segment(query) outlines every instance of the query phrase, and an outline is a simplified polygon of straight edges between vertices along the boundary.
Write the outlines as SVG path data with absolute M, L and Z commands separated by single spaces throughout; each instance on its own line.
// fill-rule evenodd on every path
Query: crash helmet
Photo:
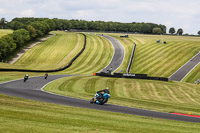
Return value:
M 107 87 L 105 88 L 109 90 L 109 88 Z

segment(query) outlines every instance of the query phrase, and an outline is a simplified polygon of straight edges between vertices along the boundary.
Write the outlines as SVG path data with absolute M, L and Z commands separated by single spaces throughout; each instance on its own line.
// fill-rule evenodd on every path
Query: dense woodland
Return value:
M 7 28 L 13 29 L 15 31 L 11 34 L 9 34 L 0 38 L 0 61 L 1 61 L 8 58 L 14 52 L 18 49 L 22 48 L 23 47 L 29 42 L 39 37 L 43 37 L 43 36 L 48 34 L 50 31 L 55 30 L 70 30 L 74 29 L 79 30 L 98 31 L 119 32 L 129 32 L 147 34 L 161 34 L 166 33 L 166 26 L 164 25 L 160 25 L 152 23 L 134 23 L 136 22 L 130 23 L 111 22 L 97 21 L 72 20 L 59 19 L 55 18 L 53 19 L 43 18 L 14 18 L 11 22 L 7 22 L 3 17 L 0 22 L 0 26 L 2 29 Z

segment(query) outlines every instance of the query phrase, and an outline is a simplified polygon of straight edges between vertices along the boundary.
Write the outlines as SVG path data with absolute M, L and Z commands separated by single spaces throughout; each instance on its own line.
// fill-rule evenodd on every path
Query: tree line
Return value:
M 75 19 L 70 20 L 54 18 L 55 19 L 52 19 L 56 27 L 55 26 L 55 30 L 68 30 L 72 29 L 85 30 L 104 31 L 123 32 L 130 32 L 148 34 L 153 34 L 153 28 L 160 28 L 162 32 L 162 33 L 166 33 L 166 27 L 165 25 L 150 23 L 137 23 L 135 22 L 129 23 L 111 22 L 113 21 L 108 22 L 100 21 L 93 21 L 77 20 L 73 20 Z M 41 21 L 45 18 L 14 18 L 9 24 L 11 28 L 15 30 L 18 29 L 26 27 L 24 26 L 34 21 Z
M 161 34 L 166 33 L 166 27 L 165 25 L 150 23 L 135 23 L 137 22 L 128 23 L 112 22 L 96 21 L 74 20 L 75 19 L 70 20 L 54 18 L 55 19 L 43 18 L 14 18 L 11 22 L 5 21 L 7 20 L 3 17 L 0 21 L 0 26 L 2 29 L 9 28 L 13 29 L 15 31 L 11 34 L 9 34 L 0 38 L 0 60 L 1 60 L 8 58 L 14 51 L 23 47 L 29 42 L 39 37 L 41 37 L 49 33 L 50 31 L 55 30 L 68 30 L 72 29 L 85 30 L 103 31 L 122 32 L 130 32 L 148 34 Z

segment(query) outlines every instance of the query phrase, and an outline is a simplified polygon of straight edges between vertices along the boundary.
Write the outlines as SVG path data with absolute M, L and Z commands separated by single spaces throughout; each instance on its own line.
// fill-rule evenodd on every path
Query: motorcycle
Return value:
M 25 83 L 28 79 L 28 77 L 24 77 L 24 81 Z
M 47 72 L 44 77 L 44 79 L 47 79 L 48 76 Z
M 110 98 L 110 94 L 106 93 L 103 94 L 99 93 L 101 94 L 96 93 L 94 99 L 93 97 L 90 101 L 91 104 L 95 103 L 96 104 L 102 105 L 106 103 L 107 103 L 108 99 Z M 99 100 L 97 100 L 97 97 L 99 97 Z

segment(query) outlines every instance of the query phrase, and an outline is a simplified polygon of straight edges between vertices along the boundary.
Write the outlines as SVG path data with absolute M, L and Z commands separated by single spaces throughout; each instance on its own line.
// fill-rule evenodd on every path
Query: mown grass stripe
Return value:
M 89 62 L 87 62 L 85 61 L 89 59 L 87 58 L 91 58 L 91 56 L 89 56 L 94 54 L 94 49 L 93 51 L 94 45 L 91 44 L 94 44 L 94 39 L 91 39 L 91 36 L 87 35 L 87 46 L 81 57 L 81 58 L 78 59 L 74 62 L 73 67 L 72 67 L 66 71 L 70 71 L 70 73 L 77 73 L 78 71 L 79 70 L 84 67 L 86 67 L 85 64 Z M 91 53 L 87 51 L 92 51 L 92 53 Z
M 97 67 L 99 63 L 100 65 L 102 60 L 101 59 L 105 58 L 106 55 L 104 53 L 105 49 L 104 51 L 104 46 L 103 42 L 99 39 L 100 38 L 96 36 L 95 38 L 96 40 L 96 46 L 97 46 L 95 50 L 95 55 L 93 55 L 93 58 L 91 58 L 88 64 L 88 67 L 81 72 L 84 72 L 82 73 L 87 72 L 93 69 L 94 73 L 95 72 L 99 69 L 101 69 Z M 98 54 L 101 53 L 100 55 Z
M 110 43 L 103 38 L 99 36 L 97 36 L 93 34 L 87 34 L 88 39 L 87 40 L 87 46 L 85 50 L 82 55 L 81 55 L 79 59 L 78 59 L 73 63 L 72 67 L 65 71 L 65 73 L 81 73 L 85 74 L 86 73 L 90 73 L 90 74 L 98 71 L 104 68 L 110 61 L 113 53 L 113 49 Z
M 80 64 L 79 62 L 79 67 L 76 68 L 72 71 L 71 71 L 73 74 L 73 71 L 77 71 L 81 73 L 88 67 L 90 66 L 95 59 L 96 57 L 96 52 L 98 48 L 97 44 L 96 39 L 92 38 L 92 44 L 89 50 L 87 50 L 91 52 L 89 53 L 88 51 L 88 55 L 85 56 L 85 60 L 83 64 Z M 85 63 L 87 63 L 87 67 L 84 66 Z
M 161 71 L 159 72 L 164 72 L 162 69 L 166 68 L 167 66 L 159 68 L 156 67 L 156 64 L 160 64 L 159 63 L 161 60 L 164 64 L 166 61 L 166 63 L 170 61 L 171 60 L 164 61 L 167 59 L 165 58 L 170 58 L 170 56 L 166 57 L 167 56 L 160 56 L 155 59 L 153 57 L 152 60 L 149 60 L 149 62 L 145 62 L 148 64 L 142 64 L 146 67 L 143 67 L 144 69 L 147 68 L 145 69 L 151 68 L 151 69 L 146 71 L 150 71 L 148 72 L 151 73 L 151 70 L 152 69 L 154 69 L 158 72 Z M 174 57 L 173 55 L 172 58 Z M 154 70 L 153 72 L 155 72 Z M 165 51 L 164 52 L 165 54 Z M 178 51 L 177 52 L 178 54 Z M 162 73 L 161 74 L 162 76 Z

